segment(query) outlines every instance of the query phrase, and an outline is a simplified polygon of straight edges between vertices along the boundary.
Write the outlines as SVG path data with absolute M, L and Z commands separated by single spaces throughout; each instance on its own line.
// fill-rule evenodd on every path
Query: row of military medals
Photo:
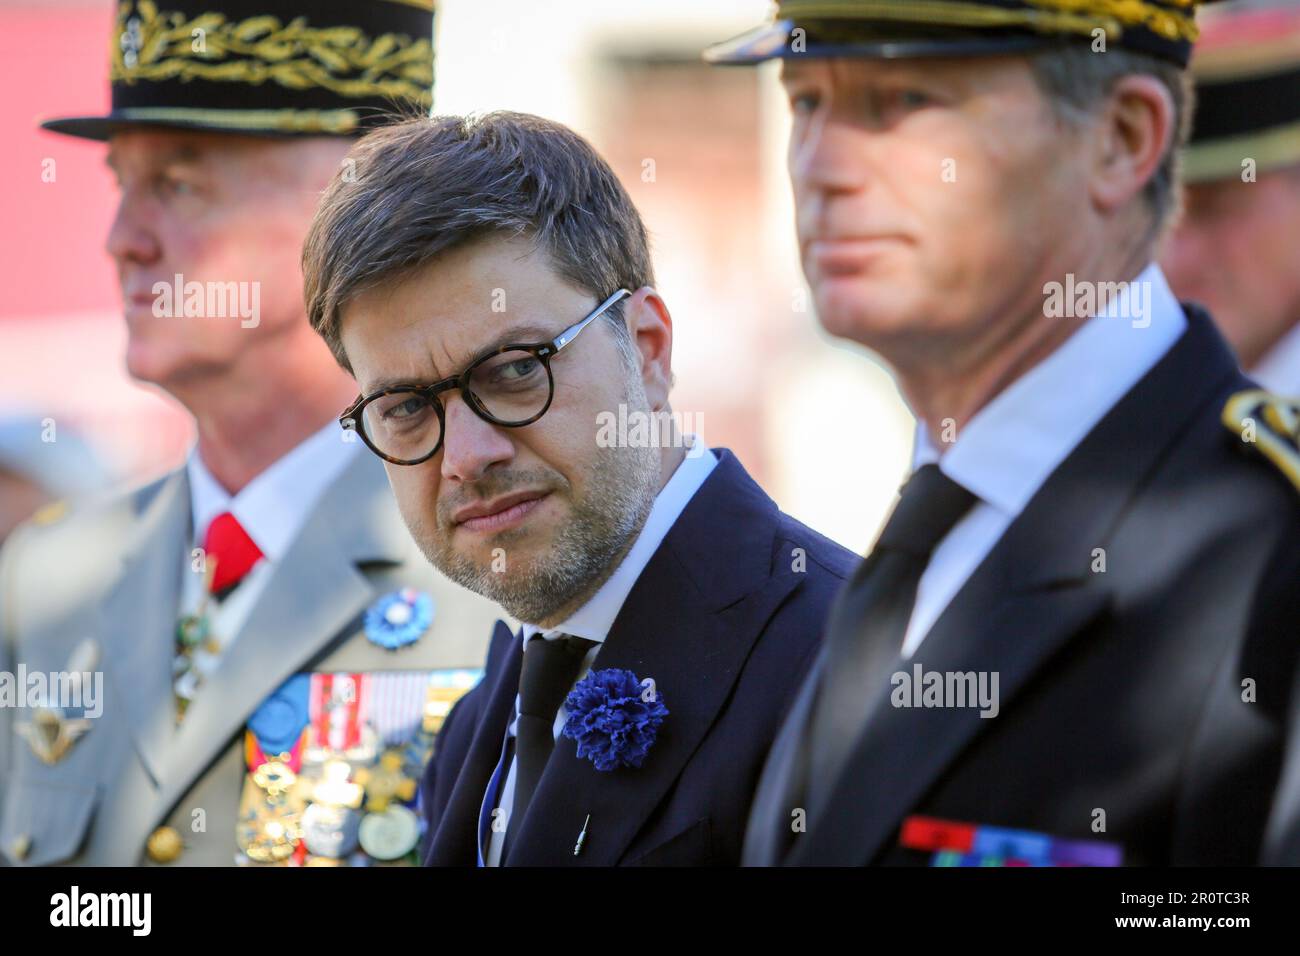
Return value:
M 237 824 L 238 864 L 338 866 L 349 860 L 360 863 L 414 860 L 419 837 L 419 819 L 405 804 L 414 799 L 419 776 L 432 750 L 433 739 L 450 705 L 427 692 L 423 713 L 413 736 L 398 745 L 385 745 L 371 726 L 358 720 L 357 675 L 305 675 L 314 690 L 328 686 L 331 692 L 314 700 L 318 712 L 346 713 L 342 746 L 330 746 L 329 733 L 314 733 L 311 726 L 300 729 L 290 750 L 266 753 L 252 730 L 244 730 L 245 776 Z M 173 672 L 173 686 L 177 725 L 181 723 L 203 680 L 212 672 L 223 646 L 210 621 L 211 589 L 217 562 L 210 557 L 205 563 L 203 588 L 197 610 L 178 621 Z
M 420 833 L 418 816 L 404 804 L 414 800 L 419 772 L 430 754 L 436 725 L 434 711 L 426 708 L 422 723 L 412 739 L 400 746 L 383 746 L 373 728 L 358 719 L 357 681 L 361 675 L 313 675 L 312 688 L 317 707 L 346 714 L 342 744 L 335 745 L 312 725 L 302 729 L 292 750 L 267 757 L 252 730 L 245 730 L 244 752 L 247 769 L 239 808 L 236 836 L 240 865 L 337 866 L 414 861 Z

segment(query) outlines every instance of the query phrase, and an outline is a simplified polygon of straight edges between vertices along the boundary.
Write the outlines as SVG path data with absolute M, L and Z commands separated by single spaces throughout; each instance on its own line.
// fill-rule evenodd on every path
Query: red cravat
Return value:
M 206 532 L 203 545 L 207 561 L 215 562 L 213 575 L 209 590 L 218 596 L 238 584 L 259 559 L 263 557 L 262 552 L 232 514 L 227 512 L 215 516 Z

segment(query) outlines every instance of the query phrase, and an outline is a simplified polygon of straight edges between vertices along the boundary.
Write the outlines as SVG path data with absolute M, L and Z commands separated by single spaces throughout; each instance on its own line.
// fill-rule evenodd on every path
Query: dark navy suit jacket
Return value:
M 822 665 L 815 665 L 776 743 L 755 802 L 745 863 L 771 865 L 926 865 L 932 854 L 900 846 L 902 823 L 917 816 L 1119 846 L 1124 865 L 1247 865 L 1257 862 L 1285 739 L 1286 712 L 1300 644 L 1300 496 L 1280 471 L 1243 438 L 1238 418 L 1224 425 L 1226 399 L 1252 387 L 1206 312 L 1189 306 L 1187 331 L 1057 468 L 953 599 L 909 661 L 885 644 L 870 649 L 882 663 L 880 682 L 863 688 L 870 696 L 869 715 L 838 781 L 819 805 L 805 800 L 806 746 L 802 743 Z M 999 674 L 999 714 L 986 720 L 975 707 L 895 707 L 891 675 L 918 666 L 933 674 Z M 791 834 L 791 807 L 807 809 L 807 831 Z
M 719 463 L 683 511 L 632 588 L 592 668 L 627 668 L 641 678 L 653 678 L 669 712 L 642 767 L 602 772 L 576 753 L 575 741 L 561 736 L 508 853 L 507 865 L 735 865 L 739 860 L 745 824 L 762 764 L 792 696 L 815 655 L 832 600 L 859 558 L 781 512 L 728 450 L 717 449 Z M 501 624 L 490 647 L 484 679 L 458 702 L 445 722 L 420 789 L 429 831 L 426 865 L 475 865 L 480 811 L 513 712 L 522 658 L 521 641 Z M 590 819 L 580 855 L 573 850 L 589 814 Z

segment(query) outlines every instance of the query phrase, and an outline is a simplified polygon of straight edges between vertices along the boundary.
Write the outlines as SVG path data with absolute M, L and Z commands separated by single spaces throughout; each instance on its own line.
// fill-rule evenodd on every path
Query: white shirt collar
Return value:
M 1300 321 L 1290 331 L 1285 334 L 1263 358 L 1247 374 L 1269 391 L 1288 397 L 1300 397 Z
M 284 554 L 302 527 L 320 496 L 359 451 L 359 444 L 342 440 L 343 433 L 334 421 L 305 440 L 258 475 L 233 497 L 217 481 L 202 461 L 197 449 L 192 450 L 186 465 L 189 482 L 194 532 L 197 544 L 201 544 L 208 525 L 218 515 L 229 510 L 267 558 L 274 563 Z
M 545 638 L 563 634 L 603 643 L 633 586 L 684 509 L 718 464 L 718 460 L 699 437 L 687 435 L 687 453 L 658 495 L 637 537 L 619 565 L 595 594 L 566 620 L 552 629 L 544 630 L 528 622 L 522 625 L 524 642 L 540 632 Z
M 1158 266 L 1152 263 L 1099 314 L 1088 320 L 1049 356 L 1016 380 L 971 418 L 942 457 L 929 438 L 924 422 L 919 422 L 913 461 L 915 467 L 938 460 L 943 473 L 995 508 L 1011 516 L 1018 515 L 1046 480 L 1096 425 L 1170 349 L 1186 329 L 1187 319 Z

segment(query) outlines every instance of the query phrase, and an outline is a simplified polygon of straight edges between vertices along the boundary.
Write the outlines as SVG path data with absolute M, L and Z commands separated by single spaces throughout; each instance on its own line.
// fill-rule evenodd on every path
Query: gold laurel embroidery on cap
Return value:
M 1142 26 L 1171 41 L 1195 41 L 1199 36 L 1199 29 L 1194 21 L 1195 0 L 1165 0 L 1167 6 L 1162 7 L 1146 0 L 1027 0 L 1030 4 L 1069 12 L 1090 13 L 1112 17 L 1127 26 Z M 1168 9 L 1169 5 L 1185 9 L 1186 13 Z
M 1097 27 L 1099 18 L 1070 15 L 1058 15 L 1043 11 L 990 8 L 981 4 L 924 0 L 788 0 L 780 4 L 778 17 L 785 18 L 826 19 L 861 19 L 869 15 L 873 18 L 952 26 L 1029 26 L 1039 29 L 1086 33 Z M 1108 30 L 1118 33 L 1121 24 L 1113 22 Z
M 992 8 L 980 3 L 939 0 L 786 0 L 778 5 L 778 18 L 837 19 L 860 19 L 869 15 L 875 18 L 953 26 L 991 27 L 996 26 L 1023 26 L 1042 31 L 1089 34 L 1101 28 L 1111 37 L 1118 37 L 1126 26 L 1144 26 L 1171 40 L 1196 40 L 1198 33 L 1193 17 L 1144 0 L 1025 0 L 1033 9 Z M 1192 10 L 1192 0 L 1168 0 L 1174 4 Z
M 178 11 L 160 12 L 152 0 L 142 0 L 133 12 L 129 1 L 120 4 L 112 49 L 110 80 L 123 82 L 202 79 L 259 85 L 269 80 L 292 89 L 323 88 L 347 97 L 382 96 L 432 106 L 433 54 L 431 39 L 388 33 L 371 38 L 360 28 L 349 26 L 309 27 L 306 17 L 298 17 L 286 24 L 270 14 L 234 22 L 219 13 L 204 13 L 189 19 Z M 202 30 L 205 50 L 193 49 L 195 30 Z
M 1253 389 L 1233 394 L 1225 404 L 1221 417 L 1222 423 L 1242 440 L 1243 445 L 1254 448 L 1277 467 L 1300 491 L 1300 399 L 1287 399 L 1259 389 Z M 1254 441 L 1247 441 L 1244 437 L 1249 427 L 1254 433 Z

